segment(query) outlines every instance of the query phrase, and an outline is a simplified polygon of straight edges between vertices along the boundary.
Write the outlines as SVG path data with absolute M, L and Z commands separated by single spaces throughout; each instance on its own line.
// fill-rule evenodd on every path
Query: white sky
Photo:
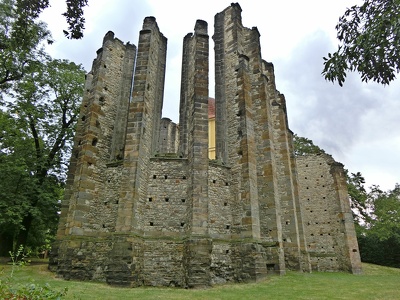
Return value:
M 257 27 L 261 35 L 262 58 L 274 64 L 277 88 L 286 97 L 289 123 L 291 130 L 301 136 L 309 138 L 343 164 L 351 173 L 361 172 L 365 178 L 368 186 L 375 184 L 385 190 L 394 188 L 395 183 L 400 183 L 400 119 L 398 115 L 400 111 L 400 83 L 398 79 L 387 87 L 372 83 L 368 84 L 363 83 L 357 74 L 350 74 L 343 87 L 325 81 L 320 74 L 323 67 L 322 57 L 335 50 L 337 44 L 335 26 L 346 8 L 360 2 L 359 0 L 348 1 L 342 0 L 282 0 L 278 1 L 264 0 L 241 0 L 243 26 L 250 27 Z M 146 16 L 154 16 L 161 31 L 168 39 L 167 68 L 163 115 L 178 121 L 182 42 L 184 35 L 193 31 L 196 19 L 207 20 L 210 39 L 210 58 L 213 53 L 213 25 L 214 16 L 230 5 L 232 1 L 220 0 L 187 1 L 181 0 L 112 0 L 89 0 L 89 7 L 85 8 L 86 28 L 83 40 L 71 41 L 63 37 L 62 29 L 67 28 L 62 14 L 65 4 L 65 0 L 50 0 L 52 7 L 44 12 L 41 19 L 47 22 L 56 42 L 48 49 L 53 58 L 64 58 L 82 64 L 89 71 L 97 49 L 101 47 L 103 37 L 109 29 L 124 42 L 130 42 L 137 45 L 138 35 Z M 210 96 L 214 94 L 213 79 L 213 60 L 210 59 Z

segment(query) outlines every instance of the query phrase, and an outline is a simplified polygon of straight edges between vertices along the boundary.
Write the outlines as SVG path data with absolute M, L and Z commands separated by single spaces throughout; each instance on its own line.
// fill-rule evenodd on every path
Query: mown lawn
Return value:
M 55 278 L 55 275 L 47 270 L 47 265 L 44 261 L 42 264 L 34 264 L 22 267 L 15 271 L 12 280 L 12 284 L 28 283 L 32 281 L 37 284 L 49 283 L 53 289 L 60 290 L 67 286 L 68 292 L 64 299 L 170 299 L 225 299 L 229 300 L 240 299 L 342 299 L 386 299 L 400 299 L 400 269 L 389 268 L 370 264 L 363 264 L 363 275 L 355 275 L 344 273 L 316 273 L 307 274 L 295 272 L 289 272 L 284 276 L 271 277 L 258 283 L 240 284 L 227 284 L 199 290 L 190 290 L 174 288 L 152 288 L 148 287 L 134 288 L 121 288 L 111 287 L 102 283 L 67 281 Z M 3 271 L 1 275 L 3 279 L 11 274 L 11 266 L 3 263 L 0 267 Z

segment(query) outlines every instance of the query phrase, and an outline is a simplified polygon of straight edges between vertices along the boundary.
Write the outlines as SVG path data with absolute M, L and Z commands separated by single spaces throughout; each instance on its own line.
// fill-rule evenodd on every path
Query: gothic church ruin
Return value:
M 197 20 L 193 34 L 186 35 L 183 40 L 183 50 L 179 125 L 162 117 L 167 41 L 159 29 L 154 17 L 145 18 L 137 46 L 123 43 L 110 32 L 106 34 L 86 81 L 86 93 L 83 100 L 62 208 L 58 233 L 49 267 L 65 279 L 95 280 L 117 285 L 132 286 L 150 285 L 157 286 L 201 287 L 219 283 L 255 281 L 273 274 L 284 274 L 286 270 L 361 272 L 361 266 L 356 237 L 349 203 L 343 166 L 324 154 L 295 158 L 293 152 L 293 135 L 288 126 L 284 96 L 278 92 L 275 85 L 273 65 L 261 58 L 260 35 L 256 27 L 250 29 L 242 26 L 240 4 L 233 4 L 215 16 L 214 40 L 215 60 L 215 159 L 209 159 L 209 38 L 207 22 Z

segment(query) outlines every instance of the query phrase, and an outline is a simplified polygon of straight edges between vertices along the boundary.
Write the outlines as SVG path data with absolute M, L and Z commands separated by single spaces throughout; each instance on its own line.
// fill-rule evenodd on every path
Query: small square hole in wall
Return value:
M 215 184 L 216 182 L 215 178 L 212 182 Z
M 227 254 L 230 252 L 229 249 L 224 252 Z
M 163 178 L 168 179 L 168 176 L 166 175 L 163 176 L 165 177 Z
M 183 222 L 181 222 L 181 227 L 184 227 L 185 223 Z
M 156 179 L 157 177 L 157 175 L 153 175 L 153 179 Z
M 229 183 L 227 182 L 225 182 L 225 186 L 229 186 Z
M 224 202 L 224 206 L 227 206 L 229 204 L 226 202 Z
M 186 178 L 186 176 L 184 176 L 181 178 L 185 180 Z
M 151 226 L 154 226 L 154 223 L 153 222 L 149 222 L 150 227 Z
M 115 203 L 116 204 L 118 205 L 119 204 L 119 200 L 116 200 Z
M 165 199 L 165 202 L 169 202 L 169 198 L 167 196 Z
M 181 199 L 181 202 L 184 203 L 186 202 L 186 199 Z
M 266 264 L 267 271 L 268 270 L 275 270 L 275 264 Z
M 226 229 L 230 229 L 230 225 L 226 225 Z
M 148 198 L 148 201 L 151 202 L 153 201 L 153 198 Z

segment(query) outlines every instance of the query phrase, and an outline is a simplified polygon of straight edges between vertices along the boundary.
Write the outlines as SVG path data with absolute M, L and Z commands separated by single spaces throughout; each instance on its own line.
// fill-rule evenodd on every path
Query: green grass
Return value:
M 20 283 L 26 283 L 33 280 L 37 284 L 49 283 L 53 289 L 60 290 L 67 286 L 68 292 L 64 299 L 166 299 L 178 300 L 183 299 L 225 299 L 229 300 L 240 299 L 329 299 L 386 299 L 400 299 L 400 269 L 389 268 L 370 264 L 363 264 L 363 275 L 354 275 L 346 273 L 307 273 L 289 272 L 284 276 L 274 276 L 257 283 L 221 285 L 206 289 L 192 290 L 173 288 L 154 288 L 150 287 L 130 288 L 120 288 L 112 287 L 102 283 L 67 281 L 55 278 L 55 275 L 47 270 L 47 266 L 43 261 L 42 264 L 34 264 L 22 267 L 14 272 L 13 281 Z M 0 268 L 4 268 L 2 277 L 10 274 L 11 265 L 2 264 Z

